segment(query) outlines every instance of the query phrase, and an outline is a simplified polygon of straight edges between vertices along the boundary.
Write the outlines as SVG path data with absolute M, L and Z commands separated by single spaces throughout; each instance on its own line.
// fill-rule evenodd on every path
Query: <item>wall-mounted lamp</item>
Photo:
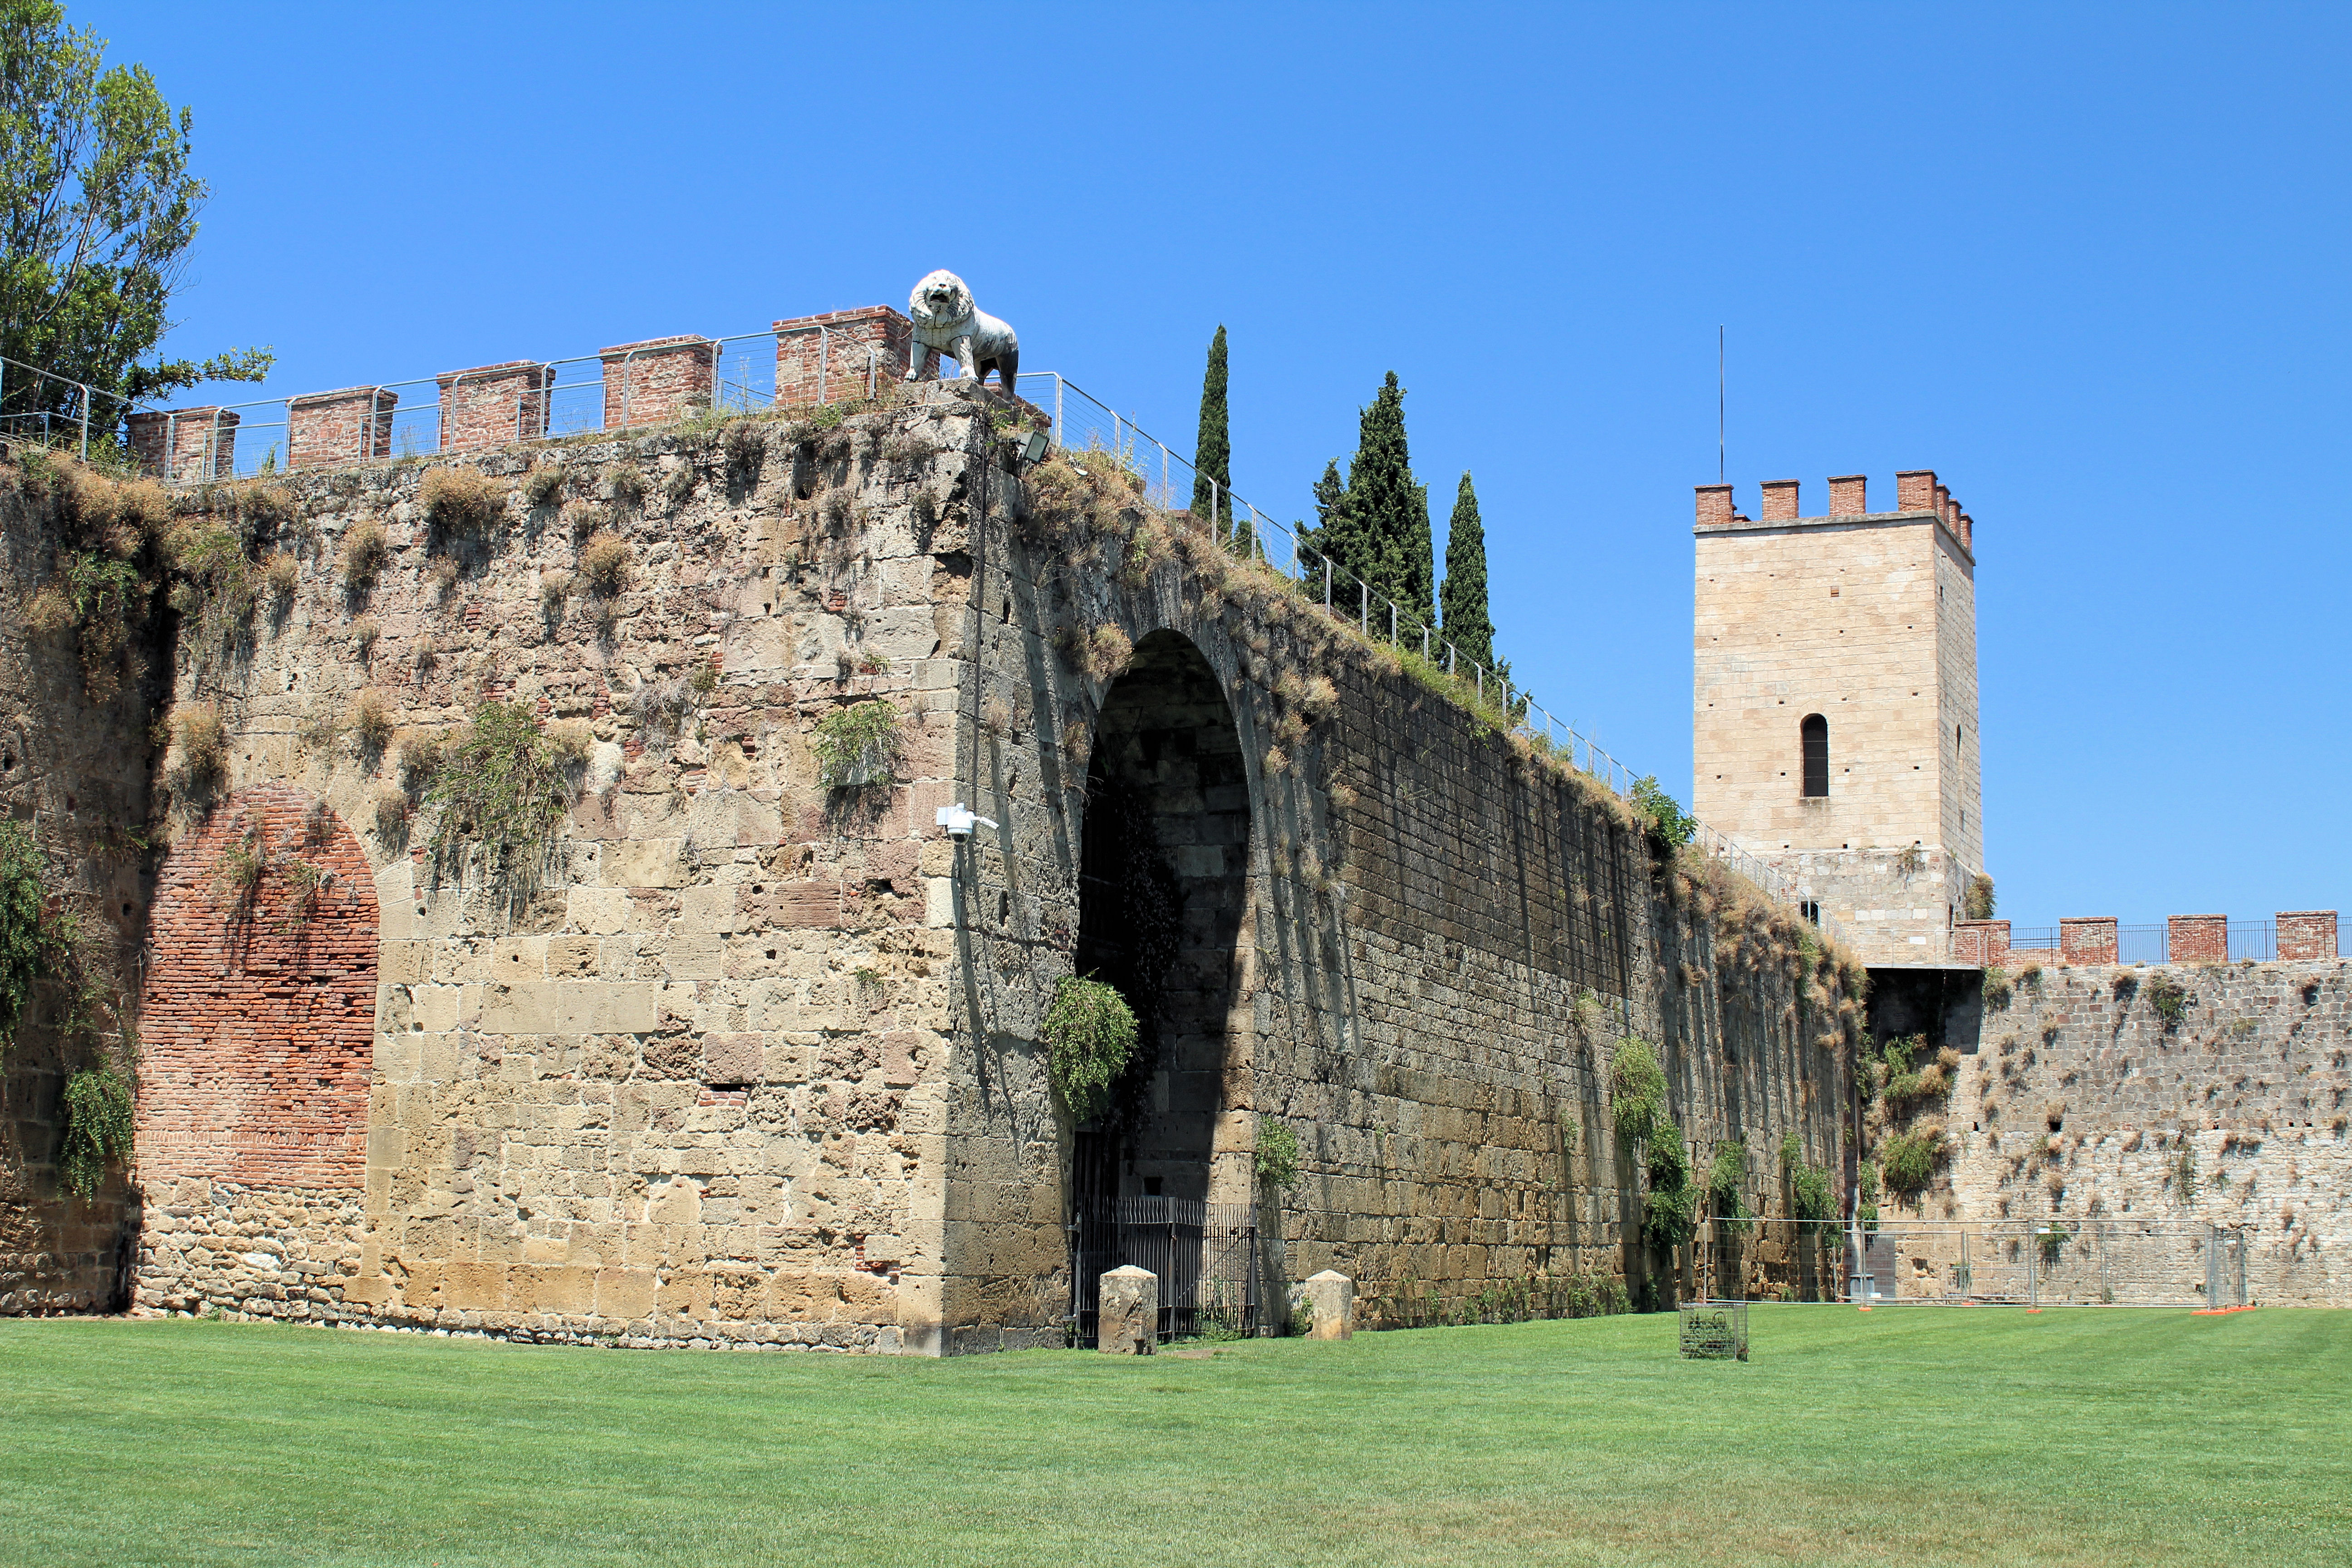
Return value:
M 946 828 L 951 838 L 967 839 L 971 837 L 975 825 L 995 829 L 1000 826 L 996 821 L 977 816 L 960 802 L 952 805 L 938 807 L 934 817 L 937 825 Z
M 1050 436 L 1044 428 L 1032 428 L 1018 448 L 1018 458 L 1024 464 L 1034 465 L 1045 459 L 1050 449 Z

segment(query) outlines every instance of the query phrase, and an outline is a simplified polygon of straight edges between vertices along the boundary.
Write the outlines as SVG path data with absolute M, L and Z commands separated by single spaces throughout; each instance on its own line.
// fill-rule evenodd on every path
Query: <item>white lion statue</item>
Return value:
M 1018 337 L 1007 323 L 979 310 L 967 286 L 959 276 L 941 268 L 928 275 L 915 286 L 908 303 L 916 340 L 922 347 L 940 352 L 957 360 L 965 375 L 982 383 L 991 368 L 998 372 L 1003 390 L 1011 394 L 1015 388 L 1018 359 Z M 910 363 L 905 379 L 914 380 L 917 367 Z

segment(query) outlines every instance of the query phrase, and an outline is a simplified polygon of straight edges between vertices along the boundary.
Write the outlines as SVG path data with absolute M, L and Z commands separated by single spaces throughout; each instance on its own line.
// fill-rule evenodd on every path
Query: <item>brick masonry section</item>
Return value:
M 1962 921 L 1955 923 L 1951 945 L 1951 955 L 1956 962 L 1987 967 L 2003 964 L 2010 950 L 2011 922 L 2005 921 Z
M 2276 916 L 2276 953 L 2281 961 L 2307 961 L 2337 957 L 2337 913 L 2334 910 L 2308 911 L 2279 911 Z
M 391 429 L 398 395 L 382 388 L 361 386 L 293 398 L 289 405 L 289 468 L 380 458 L 389 455 Z
M 2221 963 L 2228 962 L 2228 928 L 2225 915 L 2209 914 L 2205 915 L 2179 915 L 2168 917 L 2168 956 L 2172 963 Z
M 465 451 L 543 437 L 547 434 L 552 367 L 532 362 L 510 362 L 449 373 L 438 377 L 440 416 L 439 442 L 443 451 Z
M 138 1142 L 142 1180 L 159 1189 L 184 1177 L 327 1188 L 362 1185 L 380 927 L 373 875 L 353 834 L 319 800 L 300 789 L 272 784 L 247 790 L 221 805 L 166 858 L 151 921 L 155 957 L 145 978 Z M 223 876 L 231 850 L 267 854 L 258 885 L 244 897 Z M 308 877 L 321 879 L 307 900 L 301 888 Z
M 867 395 L 868 384 L 903 378 L 913 342 L 911 320 L 887 306 L 874 306 L 777 321 L 776 405 L 811 405 Z M 924 350 L 919 368 L 923 378 L 937 378 L 941 358 L 936 350 Z
M 128 435 L 134 460 L 143 471 L 181 481 L 228 477 L 233 471 L 236 435 L 241 415 L 208 405 L 172 411 L 133 413 L 127 418 Z
M 2115 963 L 2117 956 L 2117 920 L 2114 917 L 2088 917 L 2062 920 L 2060 926 L 2060 958 L 2065 963 L 2092 965 Z
M 714 341 L 688 334 L 614 346 L 602 352 L 604 428 L 611 430 L 671 423 L 692 405 L 712 400 L 717 348 Z

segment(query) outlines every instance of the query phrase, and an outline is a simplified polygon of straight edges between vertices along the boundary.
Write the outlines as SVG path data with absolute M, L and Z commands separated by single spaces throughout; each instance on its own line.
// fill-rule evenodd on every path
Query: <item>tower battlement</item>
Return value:
M 1702 530 L 1795 523 L 1825 523 L 1862 519 L 1881 520 L 1932 515 L 1972 554 L 1972 521 L 1931 468 L 1897 472 L 1895 506 L 1892 511 L 1874 514 L 1869 509 L 1867 475 L 1857 474 L 1830 477 L 1828 511 L 1810 516 L 1803 513 L 1799 479 L 1761 481 L 1759 512 L 1753 518 L 1738 511 L 1733 485 L 1724 484 L 1696 486 L 1696 527 Z
M 1855 934 L 1870 963 L 1942 962 L 1969 881 L 1983 868 L 1975 639 L 1973 521 L 1932 468 L 1896 473 L 1892 510 L 1873 511 L 1866 475 L 1832 476 L 1825 512 L 1806 516 L 1800 479 L 1762 481 L 1757 517 L 1741 513 L 1731 484 L 1695 486 L 1694 808 L 1698 816 L 1791 878 L 1809 900 Z

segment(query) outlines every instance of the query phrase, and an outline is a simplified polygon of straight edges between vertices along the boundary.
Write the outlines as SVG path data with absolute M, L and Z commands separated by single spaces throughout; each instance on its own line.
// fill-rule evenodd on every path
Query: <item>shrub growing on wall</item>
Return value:
M 1744 1234 L 1752 1227 L 1742 1191 L 1746 1173 L 1746 1152 L 1742 1142 L 1728 1139 L 1716 1146 L 1707 1175 L 1706 1191 L 1709 1205 L 1727 1234 Z
M 1631 1037 L 1621 1047 L 1611 1072 L 1611 1112 L 1620 1142 L 1627 1146 L 1646 1144 L 1659 1130 L 1672 1126 L 1667 1120 L 1665 1079 L 1647 1041 Z
M 1647 775 L 1634 784 L 1632 794 L 1632 806 L 1643 822 L 1645 834 L 1655 852 L 1662 858 L 1670 858 L 1674 851 L 1689 843 L 1696 834 L 1698 820 L 1682 808 L 1679 803 L 1660 784 L 1654 775 Z
M 1286 1122 L 1262 1116 L 1258 1121 L 1256 1148 L 1254 1162 L 1256 1176 L 1264 1185 L 1277 1192 L 1289 1190 L 1297 1185 L 1300 1175 L 1301 1155 L 1297 1137 Z
M 552 845 L 570 804 L 573 780 L 555 745 L 526 705 L 492 700 L 478 707 L 469 724 L 438 751 L 437 767 L 425 802 L 442 810 L 432 842 L 437 858 L 466 842 L 478 842 L 492 853 L 495 869 L 509 872 L 534 868 Z
M 1643 1233 L 1651 1245 L 1661 1251 L 1689 1242 L 1696 1231 L 1701 1190 L 1691 1182 L 1688 1160 L 1678 1129 L 1662 1118 L 1644 1147 L 1644 1166 L 1650 1186 L 1643 1201 Z
M 468 468 L 443 468 L 428 470 L 420 482 L 418 496 L 432 524 L 444 534 L 475 536 L 487 532 L 498 519 L 503 500 L 496 487 L 479 473 Z
M 634 553 L 626 540 L 608 531 L 595 533 L 582 549 L 579 562 L 581 577 L 597 595 L 609 599 L 626 588 L 634 574 Z
M 1833 1231 L 1839 1218 L 1834 1191 L 1826 1169 L 1804 1162 L 1801 1142 L 1795 1133 L 1785 1134 L 1780 1152 L 1790 1192 L 1790 1217 L 1802 1222 L 1802 1230 L 1818 1236 Z
M 56 961 L 58 934 L 44 913 L 43 862 L 31 832 L 23 823 L 0 819 L 0 1052 L 5 1052 L 37 985 L 49 973 Z
M 1907 1195 L 1927 1186 L 1943 1146 L 1941 1128 L 1894 1135 L 1882 1144 L 1879 1162 L 1888 1190 Z
M 1134 1051 L 1138 1029 L 1136 1016 L 1116 988 L 1089 977 L 1070 975 L 1060 980 L 1041 1032 L 1048 1052 L 1048 1074 L 1053 1091 L 1076 1122 L 1096 1120 L 1108 1106 L 1111 1087 L 1125 1070 Z
M 821 782 L 830 789 L 856 788 L 888 780 L 898 767 L 900 747 L 898 710 L 887 700 L 877 699 L 828 711 L 815 725 L 814 747 L 820 767 Z
M 53 580 L 35 595 L 25 616 L 26 627 L 39 634 L 72 629 L 84 668 L 86 691 L 93 702 L 109 702 L 121 689 L 125 651 L 134 626 L 144 617 L 149 586 L 133 562 L 94 551 L 61 553 Z

